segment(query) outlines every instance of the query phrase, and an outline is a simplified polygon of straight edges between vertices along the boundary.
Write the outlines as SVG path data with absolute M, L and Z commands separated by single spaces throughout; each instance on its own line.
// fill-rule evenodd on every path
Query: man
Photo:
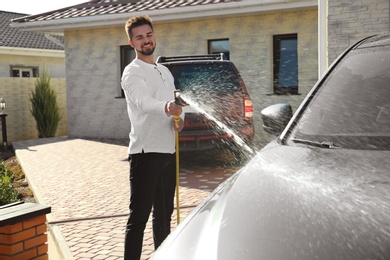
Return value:
M 130 166 L 130 213 L 126 227 L 125 240 L 125 260 L 131 260 L 139 259 L 141 255 L 144 230 L 150 213 L 153 207 L 153 233 L 155 249 L 159 246 L 170 232 L 171 217 L 174 207 L 174 196 L 176 183 L 175 142 L 175 131 L 181 131 L 184 125 L 182 118 L 177 126 L 174 122 L 173 116 L 182 115 L 182 107 L 173 101 L 175 87 L 173 76 L 167 68 L 160 64 L 155 64 L 153 54 L 156 46 L 156 42 L 151 19 L 147 16 L 137 16 L 129 19 L 125 26 L 129 44 L 133 47 L 136 53 L 136 57 L 124 70 L 122 78 L 122 86 L 126 98 L 128 114 L 131 124 L 130 140 L 128 149 Z

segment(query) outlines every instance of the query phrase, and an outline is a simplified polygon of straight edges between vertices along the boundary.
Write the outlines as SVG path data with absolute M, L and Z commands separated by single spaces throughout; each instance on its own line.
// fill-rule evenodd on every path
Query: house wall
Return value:
M 12 143 L 12 141 L 34 139 L 38 138 L 38 134 L 35 121 L 30 112 L 31 105 L 29 98 L 35 87 L 35 82 L 36 78 L 20 78 L 0 77 L 0 97 L 3 97 L 6 103 L 5 111 L 7 114 L 6 120 L 8 145 Z M 62 118 L 59 124 L 57 131 L 56 136 L 63 136 L 67 135 L 67 124 L 66 101 L 66 82 L 64 78 L 51 78 L 51 86 L 57 95 L 57 100 Z
M 361 39 L 375 34 L 388 33 L 390 29 L 390 15 L 389 10 L 390 4 L 390 0 L 338 0 L 328 0 L 328 60 L 330 65 L 346 48 Z
M 264 14 L 236 17 L 168 23 L 156 23 L 154 27 L 157 39 L 156 58 L 160 55 L 171 55 L 202 54 L 207 53 L 207 40 L 229 38 L 230 42 L 230 58 L 235 64 L 242 75 L 254 104 L 255 112 L 256 141 L 259 143 L 268 142 L 270 137 L 263 133 L 260 112 L 266 106 L 277 103 L 290 103 L 295 110 L 307 93 L 317 80 L 318 75 L 317 48 L 317 10 L 291 12 L 281 12 L 277 14 Z M 127 138 L 130 128 L 129 120 L 127 114 L 125 100 L 120 97 L 120 83 L 119 46 L 128 44 L 124 27 L 116 28 L 66 31 L 65 35 L 68 114 L 68 128 L 69 136 L 90 137 Z M 272 36 L 278 34 L 289 34 L 298 33 L 299 91 L 301 95 L 288 96 L 272 94 Z
M 2 54 L 0 52 L 0 77 L 11 77 L 10 66 L 33 67 L 38 67 L 40 71 L 46 68 L 52 78 L 65 78 L 65 64 L 64 57 L 56 57 L 34 56 L 28 56 L 26 52 L 24 55 Z
M 130 126 L 129 120 L 127 115 L 125 99 L 121 98 L 120 77 L 121 76 L 120 67 L 119 46 L 127 44 L 124 29 L 120 28 L 115 28 L 111 29 L 100 29 L 69 31 L 65 32 L 67 95 L 68 123 L 68 136 L 73 137 L 114 138 L 128 138 Z

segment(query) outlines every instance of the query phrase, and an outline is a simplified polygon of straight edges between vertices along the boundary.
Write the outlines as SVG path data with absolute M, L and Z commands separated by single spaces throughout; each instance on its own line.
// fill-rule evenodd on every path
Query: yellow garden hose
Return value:
M 176 196 L 177 220 L 177 224 L 181 223 L 180 222 L 180 210 L 179 191 L 180 182 L 179 177 L 179 133 L 180 132 L 176 131 Z M 175 89 L 174 94 L 175 103 L 183 107 L 188 105 L 180 96 L 180 90 L 176 90 Z M 181 118 L 179 114 L 174 117 L 175 128 L 179 128 Z
M 180 132 L 176 131 L 176 178 L 176 198 L 177 218 L 177 224 L 181 223 L 180 222 L 180 209 L 179 190 L 180 183 L 179 176 L 179 133 Z M 180 90 L 176 90 L 175 89 L 174 94 L 175 103 L 179 104 L 180 102 Z M 181 116 L 178 115 L 174 116 L 174 121 L 175 125 L 177 128 L 179 127 L 180 117 Z
M 181 223 L 180 222 L 180 212 L 179 193 L 179 188 L 180 184 L 179 175 L 179 134 L 176 130 L 176 199 L 177 217 L 177 224 Z M 174 116 L 174 122 L 176 127 L 178 127 L 179 126 L 180 116 Z

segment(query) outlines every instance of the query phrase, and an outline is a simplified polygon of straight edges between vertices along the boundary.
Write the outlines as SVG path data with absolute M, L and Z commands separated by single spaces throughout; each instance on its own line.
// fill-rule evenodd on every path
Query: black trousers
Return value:
M 144 232 L 150 213 L 153 208 L 153 230 L 154 246 L 156 250 L 170 232 L 171 218 L 174 208 L 174 198 L 176 183 L 176 171 L 175 154 L 155 153 L 142 153 L 129 155 L 130 169 L 130 212 L 125 233 L 125 243 L 124 256 L 125 260 L 139 260 L 141 256 Z

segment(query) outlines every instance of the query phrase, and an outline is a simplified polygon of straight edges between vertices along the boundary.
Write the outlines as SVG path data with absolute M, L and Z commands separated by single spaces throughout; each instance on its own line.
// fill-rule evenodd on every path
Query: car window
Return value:
M 240 84 L 238 74 L 230 63 L 226 62 L 219 63 L 199 63 L 167 65 L 174 77 L 176 86 L 184 93 L 191 92 L 201 95 L 219 95 L 222 93 L 228 94 L 240 91 Z
M 357 149 L 389 149 L 390 143 L 390 47 L 380 46 L 379 47 L 358 49 L 351 51 L 337 66 L 326 80 L 303 113 L 293 134 L 294 138 L 319 142 L 332 142 L 344 148 Z

